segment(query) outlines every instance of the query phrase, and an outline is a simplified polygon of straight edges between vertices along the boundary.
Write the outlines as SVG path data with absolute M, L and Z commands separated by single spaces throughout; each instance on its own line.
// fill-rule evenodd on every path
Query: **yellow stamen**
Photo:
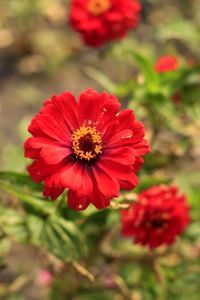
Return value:
M 83 126 L 76 130 L 72 135 L 72 146 L 74 153 L 76 156 L 76 158 L 83 159 L 89 161 L 97 157 L 97 155 L 102 153 L 102 139 L 100 134 L 95 127 L 85 127 Z
M 92 15 L 97 16 L 109 10 L 111 6 L 110 0 L 89 0 L 88 3 L 88 10 Z

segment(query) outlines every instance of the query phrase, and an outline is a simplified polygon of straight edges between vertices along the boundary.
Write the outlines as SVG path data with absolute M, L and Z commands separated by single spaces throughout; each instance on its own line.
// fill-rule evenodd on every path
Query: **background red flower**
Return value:
M 129 210 L 122 210 L 122 235 L 128 237 L 133 237 L 135 243 L 148 246 L 151 248 L 155 248 L 163 244 L 169 244 L 173 243 L 178 235 L 180 235 L 190 221 L 189 212 L 189 207 L 186 200 L 186 195 L 178 193 L 178 189 L 176 186 L 172 185 L 168 187 L 164 185 L 154 186 L 140 193 L 138 198 L 138 202 L 133 204 Z
M 140 3 L 136 0 L 71 0 L 71 8 L 69 16 L 69 20 L 72 27 L 77 31 L 81 33 L 85 44 L 89 46 L 96 47 L 101 46 L 107 42 L 113 40 L 120 39 L 124 37 L 129 29 L 135 28 L 139 20 L 139 15 L 141 8 Z
M 128 109 L 118 112 L 120 104 L 117 98 L 104 92 L 100 94 L 95 91 L 90 89 L 80 94 L 77 102 L 74 96 L 69 91 L 57 96 L 53 96 L 51 100 L 47 100 L 44 105 L 39 114 L 34 117 L 29 127 L 29 132 L 34 136 L 26 140 L 25 147 L 25 156 L 34 160 L 33 164 L 27 169 L 35 182 L 40 182 L 44 181 L 44 196 L 56 199 L 66 188 L 69 189 L 68 196 L 69 206 L 77 210 L 84 209 L 92 202 L 99 210 L 109 205 L 110 201 L 113 197 L 118 197 L 120 188 L 129 190 L 135 187 L 138 183 L 138 179 L 135 173 L 143 162 L 142 156 L 146 154 L 149 150 L 148 144 L 144 139 L 145 130 L 142 123 L 135 120 L 135 117 L 132 111 Z
M 179 63 L 176 57 L 169 55 L 163 55 L 165 56 L 161 56 L 157 61 L 155 65 L 155 70 L 159 73 L 167 72 L 177 70 L 179 66 Z

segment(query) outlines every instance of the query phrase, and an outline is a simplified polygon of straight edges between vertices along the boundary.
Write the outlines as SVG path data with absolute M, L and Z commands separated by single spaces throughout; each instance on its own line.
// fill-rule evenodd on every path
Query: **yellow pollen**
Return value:
M 82 160 L 83 159 L 89 161 L 97 157 L 97 155 L 102 153 L 102 139 L 100 134 L 95 127 L 85 127 L 83 126 L 76 130 L 72 135 L 72 148 L 76 157 Z
M 97 16 L 109 10 L 111 6 L 110 0 L 89 0 L 88 3 L 88 10 L 92 15 Z

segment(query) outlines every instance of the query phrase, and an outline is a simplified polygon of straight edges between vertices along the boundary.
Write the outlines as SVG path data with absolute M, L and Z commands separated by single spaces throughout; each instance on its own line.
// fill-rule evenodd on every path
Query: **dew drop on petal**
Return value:
M 133 131 L 131 130 L 125 130 L 127 131 L 123 133 L 122 138 L 123 139 L 127 138 L 131 138 L 133 135 Z
M 92 120 L 88 120 L 90 119 L 84 121 L 84 125 L 89 126 L 91 126 L 93 124 Z

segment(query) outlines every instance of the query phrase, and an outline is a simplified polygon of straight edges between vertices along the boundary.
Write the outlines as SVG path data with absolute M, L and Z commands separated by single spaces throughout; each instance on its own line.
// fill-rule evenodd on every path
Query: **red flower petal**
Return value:
M 81 94 L 78 100 L 79 112 L 79 116 L 81 123 L 85 125 L 86 126 L 95 125 L 100 131 L 102 127 L 106 125 L 108 121 L 114 117 L 118 110 L 120 106 L 120 104 L 118 100 L 115 96 L 110 95 L 106 93 L 99 94 L 95 91 L 89 89 L 85 92 Z
M 105 197 L 106 196 L 101 195 L 101 193 L 97 192 L 98 193 L 94 194 L 94 197 L 90 199 L 91 203 L 98 209 L 103 209 L 110 205 L 110 199 Z
M 29 127 L 29 131 L 35 136 L 40 136 L 40 132 L 44 133 L 43 134 L 42 136 L 46 136 L 50 137 L 54 140 L 64 144 L 68 144 L 69 142 L 68 138 L 67 137 L 67 133 L 64 129 L 63 131 L 64 128 L 59 126 L 59 125 L 56 121 L 53 116 L 46 114 L 47 115 L 43 114 L 35 117 L 32 121 L 30 126 Z
M 86 197 L 78 197 L 76 193 L 74 191 L 70 190 L 69 189 L 68 196 L 68 206 L 73 209 L 76 210 L 85 210 L 88 206 L 90 202 L 88 198 Z
M 101 160 L 98 164 L 99 164 L 101 169 L 105 171 L 104 172 L 109 174 L 112 178 L 117 178 L 124 181 L 131 182 L 133 188 L 138 184 L 138 180 L 136 175 L 134 174 L 132 165 L 129 166 L 120 164 L 104 159 L 105 160 Z
M 78 116 L 78 106 L 75 98 L 72 94 L 68 92 L 64 92 L 59 96 L 55 97 L 57 98 L 53 100 L 60 113 L 63 117 L 70 130 L 71 133 L 75 130 L 80 126 Z
M 73 190 L 77 190 L 82 184 L 82 180 L 83 180 L 81 172 L 81 168 L 82 168 L 78 162 L 74 162 L 72 163 L 68 163 L 66 167 L 61 171 L 61 181 L 63 186 L 67 188 L 69 188 Z
M 110 160 L 114 162 L 126 165 L 129 165 L 134 164 L 135 160 L 136 160 L 135 156 L 138 156 L 137 151 L 134 150 L 134 149 L 126 147 L 121 147 L 123 148 L 116 148 L 111 150 L 111 149 L 108 150 L 104 152 L 104 158 L 108 160 Z
M 100 164 L 99 166 L 97 166 L 92 170 L 97 184 L 98 182 L 99 189 L 102 194 L 106 197 L 111 198 L 120 196 L 119 195 L 119 190 L 120 188 L 119 183 L 116 178 L 114 178 L 110 177 L 109 173 L 107 173 L 102 169 Z
M 81 173 L 82 179 L 82 183 L 80 187 L 76 191 L 76 193 L 79 198 L 83 197 L 87 197 L 93 193 L 93 181 L 91 176 L 92 175 L 88 173 L 88 169 L 86 168 L 82 168 Z
M 59 163 L 73 152 L 72 151 L 70 148 L 65 147 L 61 147 L 53 145 L 46 146 L 41 150 L 40 155 L 44 162 L 51 165 L 52 164 L 57 164 Z
M 59 176 L 55 175 L 48 177 L 45 181 L 43 192 L 44 197 L 48 198 L 49 196 L 53 200 L 57 199 L 63 192 L 64 191 L 64 187 L 62 187 L 60 183 Z
M 49 145 L 56 147 L 62 147 L 62 144 L 55 142 L 55 141 L 48 138 L 42 137 L 35 137 L 31 138 L 28 138 L 25 143 L 24 146 L 25 153 L 25 157 L 28 157 L 34 159 L 39 158 L 39 156 L 41 149 L 48 146 Z
M 132 144 L 132 139 L 131 139 L 133 136 L 133 130 L 129 129 L 125 129 L 121 131 L 116 133 L 116 134 L 111 137 L 108 143 L 108 149 L 111 148 L 120 147 L 124 147 Z
M 28 167 L 28 171 L 31 176 L 33 180 L 33 181 L 37 183 L 42 181 L 49 176 L 55 173 L 62 168 L 62 164 L 53 165 L 49 165 L 47 164 L 43 161 L 39 159 L 40 160 L 36 160 Z

